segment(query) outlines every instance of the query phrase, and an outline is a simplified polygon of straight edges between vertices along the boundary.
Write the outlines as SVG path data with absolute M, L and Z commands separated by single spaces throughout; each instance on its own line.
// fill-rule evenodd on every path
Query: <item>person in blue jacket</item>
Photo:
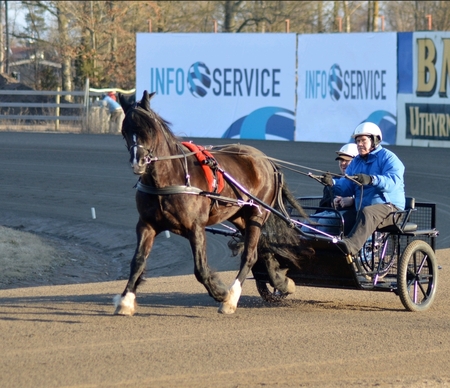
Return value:
M 116 97 L 114 92 L 109 92 L 103 96 L 103 101 L 105 102 L 110 114 L 110 124 L 109 129 L 110 133 L 119 133 L 121 129 L 120 127 L 123 116 L 123 110 L 120 104 L 117 102 Z
M 330 174 L 326 174 L 322 179 L 323 183 L 333 187 L 333 192 L 335 196 L 334 205 L 338 208 L 343 197 L 353 196 L 357 213 L 355 224 L 349 234 L 339 242 L 346 254 L 356 255 L 369 237 L 376 229 L 393 224 L 392 213 L 398 210 L 403 210 L 405 205 L 404 176 L 405 167 L 398 157 L 392 152 L 381 146 L 382 136 L 380 128 L 374 123 L 366 122 L 359 125 L 354 131 L 353 136 L 358 148 L 358 154 L 347 169 L 346 174 L 354 177 L 356 183 L 349 179 L 343 179 L 333 180 Z

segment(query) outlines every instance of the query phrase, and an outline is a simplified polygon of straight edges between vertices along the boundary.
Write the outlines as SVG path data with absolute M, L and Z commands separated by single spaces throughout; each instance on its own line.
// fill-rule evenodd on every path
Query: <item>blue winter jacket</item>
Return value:
M 391 203 L 403 211 L 405 204 L 404 177 L 405 167 L 398 157 L 392 152 L 379 145 L 375 150 L 371 151 L 366 160 L 358 155 L 355 157 L 346 170 L 346 174 L 350 176 L 362 173 L 372 176 L 372 184 L 363 187 L 363 195 L 361 208 L 371 205 L 381 203 Z M 359 208 L 361 200 L 361 187 L 348 179 L 337 179 L 333 187 L 334 195 L 345 196 L 354 196 L 356 209 Z
M 120 104 L 113 99 L 107 95 L 102 99 L 107 103 L 108 110 L 109 108 L 110 113 L 112 113 L 118 110 L 120 110 L 122 109 Z

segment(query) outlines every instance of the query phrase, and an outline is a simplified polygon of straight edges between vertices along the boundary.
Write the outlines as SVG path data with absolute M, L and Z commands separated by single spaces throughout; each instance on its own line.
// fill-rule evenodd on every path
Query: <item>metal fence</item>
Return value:
M 103 89 L 97 89 L 89 88 L 89 81 L 86 81 L 85 91 L 66 91 L 0 90 L 0 130 L 21 131 L 45 131 L 68 132 L 99 133 L 118 133 L 117 125 L 113 126 L 109 119 L 110 115 L 105 103 L 101 100 L 103 95 L 109 91 L 118 91 L 124 94 L 134 94 L 134 90 L 127 91 L 113 88 Z

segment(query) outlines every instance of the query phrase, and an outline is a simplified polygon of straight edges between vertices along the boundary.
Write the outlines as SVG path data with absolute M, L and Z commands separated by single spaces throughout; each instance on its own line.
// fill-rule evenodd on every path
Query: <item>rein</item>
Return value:
M 317 180 L 317 176 L 314 175 L 309 172 L 307 173 L 294 168 L 289 167 L 287 166 L 291 166 L 321 173 L 329 173 L 335 177 L 343 177 L 343 175 L 329 172 L 327 171 L 316 169 L 275 158 L 267 156 L 265 158 L 276 163 L 283 165 L 283 167 L 289 170 L 302 175 L 310 177 Z M 165 156 L 161 157 L 153 156 L 150 150 L 146 149 L 149 154 L 145 159 L 146 164 L 151 164 L 152 162 L 185 158 L 199 153 L 196 151 L 175 155 Z M 223 147 L 226 145 L 216 146 L 211 145 L 207 146 L 203 146 L 205 150 L 209 150 L 213 153 L 226 153 L 239 155 L 239 153 L 234 151 L 215 150 L 213 149 Z M 145 149 L 142 145 L 136 145 L 131 145 L 130 149 L 133 147 L 141 147 Z

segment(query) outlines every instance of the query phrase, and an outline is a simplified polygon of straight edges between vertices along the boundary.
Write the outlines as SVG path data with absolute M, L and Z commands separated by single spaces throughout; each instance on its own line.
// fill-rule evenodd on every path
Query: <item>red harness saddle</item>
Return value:
M 195 144 L 187 142 L 182 142 L 182 144 L 191 151 L 196 153 L 195 155 L 201 166 L 208 182 L 209 191 L 219 193 L 223 190 L 224 184 L 223 174 L 218 170 L 219 164 L 211 153 L 204 148 L 206 147 L 199 146 Z
M 188 142 L 183 142 L 181 143 L 191 151 L 196 153 L 195 155 L 201 165 L 207 180 L 210 193 L 211 192 L 215 192 L 219 193 L 223 190 L 224 186 L 224 180 L 223 175 L 218 169 L 219 166 L 216 160 L 211 153 L 201 146 L 198 146 L 192 143 Z

